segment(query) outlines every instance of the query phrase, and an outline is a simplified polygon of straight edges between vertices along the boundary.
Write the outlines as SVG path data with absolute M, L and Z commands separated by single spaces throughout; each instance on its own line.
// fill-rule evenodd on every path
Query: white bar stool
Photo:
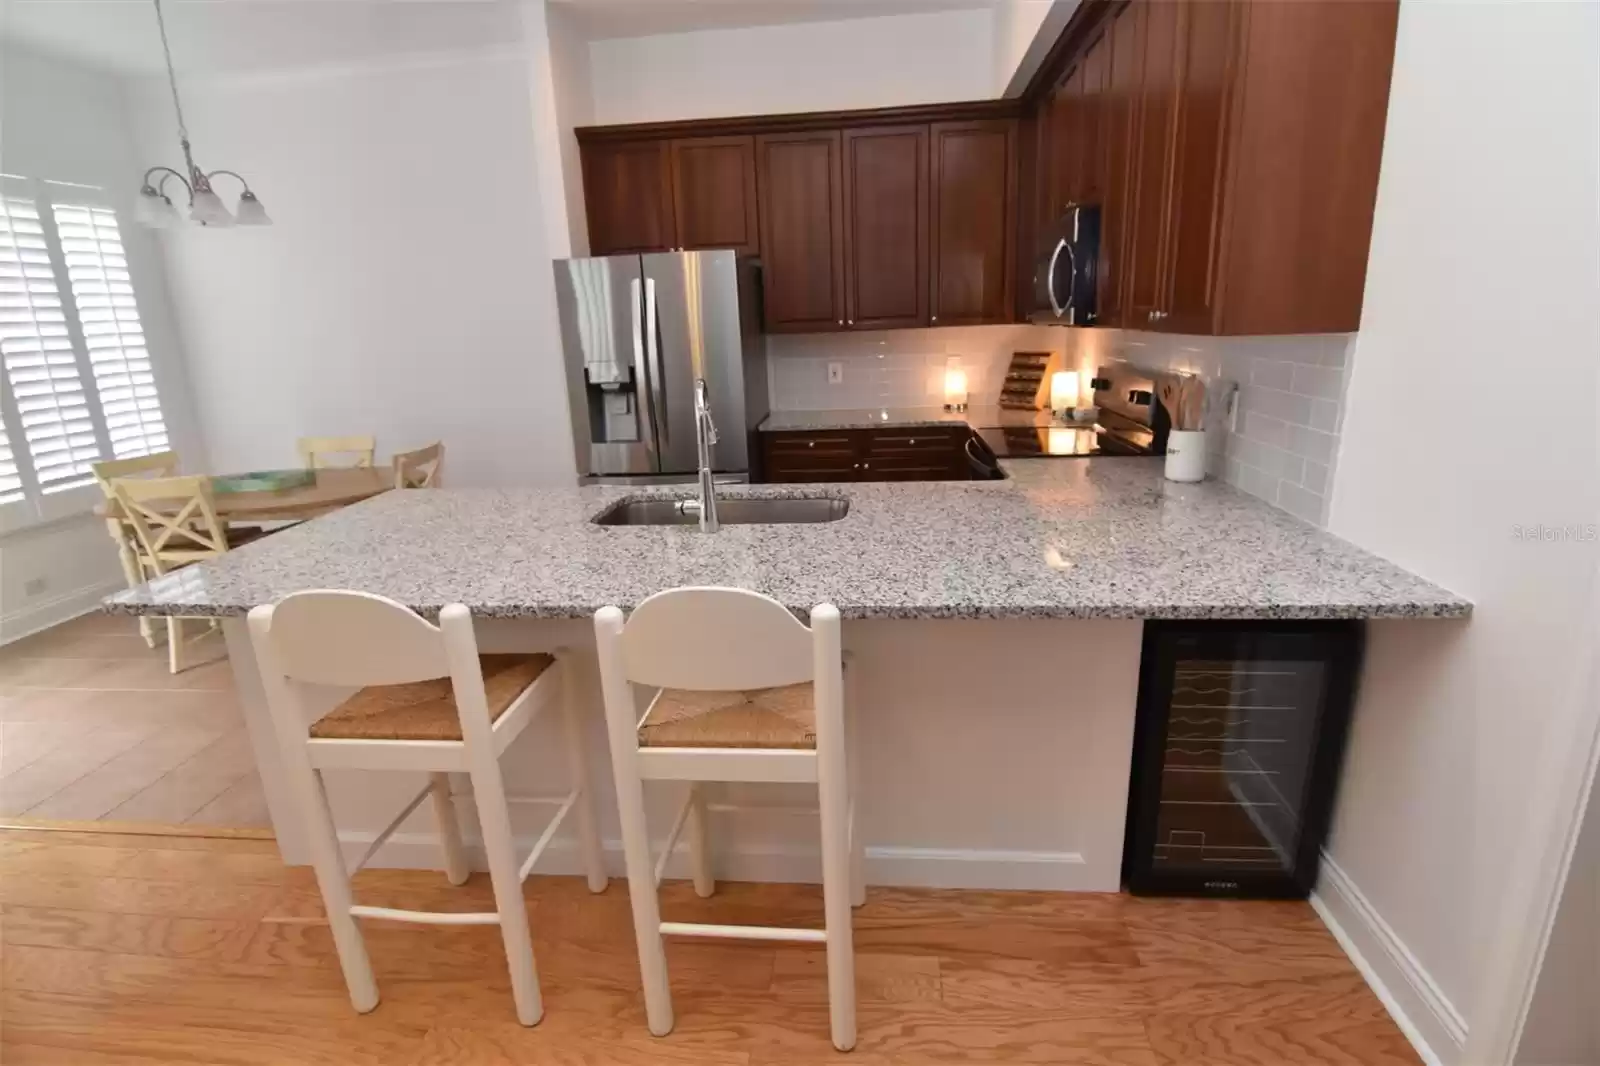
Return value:
M 853 1048 L 856 1038 L 851 906 L 865 900 L 846 753 L 840 625 L 838 609 L 826 603 L 813 608 L 809 630 L 777 601 L 751 591 L 727 588 L 683 588 L 661 592 L 643 601 L 626 621 L 618 607 L 604 607 L 595 617 L 599 662 L 649 1030 L 657 1036 L 671 1032 L 674 1022 L 662 935 L 817 942 L 826 944 L 832 1042 L 840 1051 Z M 821 829 L 825 930 L 661 922 L 656 888 L 681 831 L 688 824 L 695 889 L 704 898 L 714 892 L 707 848 L 705 803 L 700 781 L 817 783 Z M 659 861 L 651 860 L 642 785 L 646 779 L 692 782 Z M 632 686 L 636 683 L 657 689 L 643 717 L 639 717 Z
M 362 1014 L 376 1008 L 379 995 L 357 918 L 373 918 L 441 925 L 499 925 L 502 930 L 518 1020 L 534 1026 L 542 1016 L 542 1003 L 521 885 L 563 821 L 575 809 L 590 891 L 601 892 L 607 885 L 576 709 L 562 689 L 566 669 L 561 654 L 479 655 L 469 610 L 458 604 L 444 607 L 437 627 L 393 600 L 360 592 L 323 590 L 298 593 L 249 613 L 251 635 L 291 789 L 305 824 L 314 866 L 352 1003 Z M 497 910 L 465 914 L 356 905 L 350 880 L 399 825 L 430 795 L 440 831 L 444 870 L 451 884 L 463 884 L 469 873 L 448 774 L 464 771 L 472 783 Z M 321 774 L 328 768 L 427 772 L 426 783 L 347 871 Z M 541 711 L 560 702 L 564 720 L 571 790 L 558 799 L 507 797 L 497 758 Z M 557 812 L 525 860 L 515 859 L 508 803 L 558 803 Z M 366 686 L 309 726 L 301 685 Z

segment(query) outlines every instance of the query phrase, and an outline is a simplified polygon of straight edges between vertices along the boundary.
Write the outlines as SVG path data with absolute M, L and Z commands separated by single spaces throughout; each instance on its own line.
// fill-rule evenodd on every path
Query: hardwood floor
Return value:
M 207 638 L 190 649 L 198 661 L 214 654 L 218 658 L 175 675 L 168 673 L 165 647 L 147 648 L 133 618 L 88 615 L 0 648 L 0 815 L 59 821 L 106 821 L 224 826 L 270 826 L 269 819 L 220 636 Z
M 349 1007 L 311 872 L 282 866 L 271 841 L 0 831 L 0 926 L 4 973 L 0 1007 L 0 1060 L 8 1064 L 301 1064 L 639 1066 L 781 1066 L 839 1061 L 861 1066 L 1028 1063 L 1142 1066 L 1409 1066 L 1420 1060 L 1306 904 L 1137 899 L 1110 895 L 874 889 L 855 917 L 860 1033 L 857 1050 L 840 1055 L 829 1046 L 822 948 L 754 943 L 669 940 L 668 953 L 678 1025 L 668 1038 L 651 1038 L 645 1027 L 625 883 L 593 897 L 578 878 L 533 877 L 526 886 L 547 1013 L 535 1029 L 516 1025 L 498 930 L 365 924 L 383 1001 L 372 1015 L 359 1016 Z M 713 900 L 698 900 L 684 883 L 664 887 L 664 918 L 821 925 L 818 887 L 723 883 Z M 470 910 L 493 906 L 485 874 L 456 889 L 433 871 L 367 871 L 357 878 L 357 898 L 380 905 Z

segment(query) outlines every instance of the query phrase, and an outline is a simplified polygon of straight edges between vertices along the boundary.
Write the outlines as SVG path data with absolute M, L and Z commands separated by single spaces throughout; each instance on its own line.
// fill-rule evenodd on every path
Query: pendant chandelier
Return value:
M 206 226 L 223 227 L 235 225 L 270 225 L 272 221 L 244 178 L 232 170 L 201 171 L 193 160 L 188 132 L 185 124 L 160 0 L 154 1 L 187 176 L 172 168 L 163 166 L 152 167 L 145 174 L 136 209 L 136 217 L 142 223 L 159 229 L 182 224 L 182 217 L 165 191 L 166 183 L 175 177 L 188 193 L 188 219 Z M 219 176 L 227 176 L 238 180 L 244 187 L 235 212 L 231 213 L 213 188 L 212 181 Z

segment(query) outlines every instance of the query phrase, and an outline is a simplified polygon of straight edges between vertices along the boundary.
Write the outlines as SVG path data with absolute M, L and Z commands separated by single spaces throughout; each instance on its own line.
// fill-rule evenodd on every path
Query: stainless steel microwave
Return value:
M 1041 252 L 1035 267 L 1030 321 L 1038 324 L 1088 326 L 1097 324 L 1097 296 L 1100 249 L 1100 209 L 1099 205 L 1075 204 L 1069 207 L 1041 243 Z

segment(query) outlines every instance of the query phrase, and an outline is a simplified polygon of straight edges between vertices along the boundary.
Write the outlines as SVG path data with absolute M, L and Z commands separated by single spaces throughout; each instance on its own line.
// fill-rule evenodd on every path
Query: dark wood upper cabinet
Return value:
M 1194 0 L 1181 6 L 1180 52 L 1169 217 L 1165 254 L 1165 292 L 1159 303 L 1159 328 L 1180 333 L 1207 333 L 1212 329 L 1219 290 L 1217 275 L 1220 230 L 1223 148 L 1226 133 L 1228 76 L 1239 6 L 1222 0 Z
M 1098 147 L 1103 161 L 1103 185 L 1101 235 L 1097 298 L 1099 323 L 1108 326 L 1123 326 L 1126 318 L 1125 301 L 1124 255 L 1128 232 L 1128 207 L 1134 155 L 1133 134 L 1142 64 L 1136 22 L 1131 18 L 1119 18 L 1107 28 L 1095 47 L 1105 57 L 1105 73 L 1099 105 Z
M 614 142 L 585 147 L 581 158 L 591 254 L 602 255 L 665 250 L 676 245 L 668 143 L 664 141 Z
M 810 332 L 845 328 L 845 245 L 841 163 L 841 134 L 835 130 L 755 137 L 766 329 L 770 332 Z
M 1358 328 L 1394 50 L 1398 0 L 1185 0 L 1130 0 L 1125 4 L 1083 5 L 1062 35 L 1066 46 L 1030 90 L 1037 138 L 1035 187 L 1057 184 L 1055 195 L 1074 190 L 1102 206 L 1099 320 L 1102 325 L 1193 334 L 1246 335 L 1353 331 Z M 1046 143 L 1055 136 L 1071 137 L 1073 144 Z M 1065 119 L 1058 112 L 1063 100 L 1072 101 Z
M 1132 5 L 1123 16 L 1134 18 L 1140 59 L 1139 89 L 1134 123 L 1132 185 L 1128 203 L 1123 275 L 1126 288 L 1125 326 L 1141 329 L 1157 321 L 1165 293 L 1163 262 L 1172 184 L 1172 151 L 1178 88 L 1177 63 L 1182 4 L 1146 1 Z
M 930 242 L 931 323 L 939 326 L 1007 322 L 1013 297 L 1012 241 L 1015 230 L 1015 196 L 1007 194 L 1016 184 L 1016 123 L 1012 120 L 991 120 L 978 122 L 936 123 L 930 127 L 932 208 Z
M 754 136 L 730 136 L 678 139 L 670 141 L 670 152 L 676 240 L 676 247 L 687 250 L 712 249 L 732 249 L 743 254 L 758 255 L 760 247 Z
M 843 132 L 846 287 L 846 326 L 855 329 L 908 328 L 929 324 L 929 188 L 928 125 L 913 126 L 848 129 Z

